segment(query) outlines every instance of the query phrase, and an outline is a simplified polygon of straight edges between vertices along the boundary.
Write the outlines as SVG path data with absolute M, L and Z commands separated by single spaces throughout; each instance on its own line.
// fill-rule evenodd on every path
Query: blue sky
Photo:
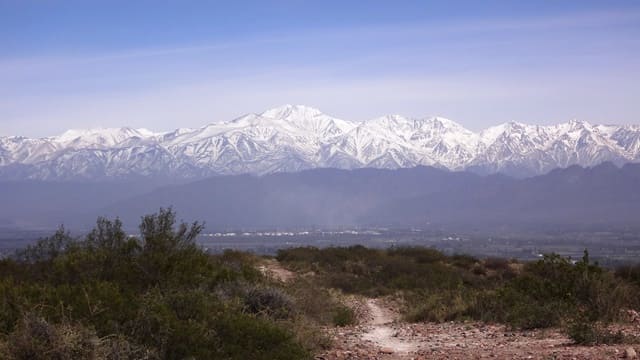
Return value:
M 71 128 L 129 126 L 165 130 L 181 127 L 196 127 L 287 103 L 311 105 L 340 118 L 363 120 L 390 113 L 419 117 L 437 115 L 448 117 L 474 130 L 508 121 L 548 124 L 576 118 L 598 123 L 640 123 L 640 2 L 636 1 L 369 1 L 108 1 L 0 0 L 0 135 L 49 136 Z

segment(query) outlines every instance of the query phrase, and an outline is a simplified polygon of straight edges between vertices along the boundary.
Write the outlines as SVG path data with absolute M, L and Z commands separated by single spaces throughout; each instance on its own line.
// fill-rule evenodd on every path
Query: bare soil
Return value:
M 265 275 L 282 282 L 287 282 L 291 280 L 295 277 L 295 273 L 291 271 L 284 268 L 277 260 L 273 259 L 266 259 L 258 266 L 258 270 Z

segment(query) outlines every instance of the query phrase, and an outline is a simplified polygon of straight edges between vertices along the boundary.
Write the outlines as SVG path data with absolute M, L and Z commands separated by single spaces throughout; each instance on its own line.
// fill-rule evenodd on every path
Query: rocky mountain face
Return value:
M 125 128 L 84 130 L 70 130 L 59 136 L 37 139 L 21 137 L 0 137 L 0 179 L 9 180 L 35 179 L 40 180 L 94 180 L 142 178 L 193 179 L 214 175 L 265 174 L 325 167 L 347 169 L 372 167 L 390 169 L 412 167 L 422 165 L 454 170 L 468 170 L 482 174 L 501 173 L 521 177 L 543 174 L 555 168 L 574 165 L 591 166 L 608 161 L 617 164 L 640 161 L 640 125 L 593 125 L 586 122 L 574 121 L 553 126 L 537 126 L 512 122 L 473 132 L 450 120 L 439 117 L 415 119 L 392 115 L 362 122 L 353 122 L 334 118 L 310 107 L 286 105 L 257 114 L 249 114 L 231 121 L 215 123 L 196 129 L 179 129 L 166 133 L 155 133 L 149 130 Z

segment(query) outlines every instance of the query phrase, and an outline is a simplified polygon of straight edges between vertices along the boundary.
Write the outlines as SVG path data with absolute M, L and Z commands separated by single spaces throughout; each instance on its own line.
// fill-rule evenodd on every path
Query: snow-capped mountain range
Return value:
M 287 105 L 257 114 L 249 114 L 231 121 L 215 123 L 196 129 L 179 129 L 166 133 L 158 133 L 143 129 L 119 128 L 110 129 L 70 130 L 59 136 L 36 139 L 16 136 L 0 137 L 0 179 L 81 180 L 122 179 L 136 177 L 160 177 L 184 179 L 224 174 L 289 172 L 321 167 L 350 169 L 363 167 L 388 168 L 411 167 L 421 165 L 483 173 L 502 173 L 518 176 L 529 176 L 545 173 L 552 169 L 572 165 L 593 166 L 608 160 L 617 164 L 640 161 L 640 125 L 595 125 L 575 120 L 552 126 L 538 126 L 512 122 L 473 132 L 450 120 L 440 117 L 416 119 L 390 115 L 363 122 L 355 122 L 334 118 L 310 107 Z

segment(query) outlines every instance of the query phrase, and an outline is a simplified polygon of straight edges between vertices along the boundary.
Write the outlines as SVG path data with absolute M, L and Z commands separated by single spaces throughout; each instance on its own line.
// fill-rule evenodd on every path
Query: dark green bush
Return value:
M 474 296 L 473 291 L 469 291 L 462 288 L 451 290 L 445 290 L 437 292 L 419 293 L 407 296 L 405 313 L 405 317 L 408 321 L 415 322 L 429 321 L 430 322 L 440 322 L 457 320 L 461 320 L 467 317 L 469 313 L 469 309 L 474 305 Z
M 334 313 L 333 320 L 333 325 L 341 327 L 352 325 L 357 323 L 356 315 L 352 309 L 346 306 L 337 306 Z
M 302 278 L 297 278 L 287 285 L 285 289 L 290 296 L 295 299 L 295 313 L 299 314 L 319 325 L 333 325 L 335 316 L 338 308 L 344 307 L 332 295 L 329 290 L 308 279 Z
M 286 319 L 292 317 L 294 310 L 294 300 L 282 290 L 264 286 L 252 286 L 246 289 L 243 297 L 245 310 L 254 314 L 262 314 L 277 319 Z
M 301 360 L 311 358 L 310 354 L 299 344 L 295 342 L 292 332 L 262 318 L 235 312 L 225 312 L 216 323 L 215 331 L 221 341 L 221 359 L 244 359 L 267 360 L 273 359 L 292 360 Z
M 636 265 L 629 265 L 619 266 L 615 271 L 615 276 L 622 279 L 637 285 L 635 286 L 640 286 L 640 264 Z
M 444 261 L 448 258 L 435 249 L 405 248 L 397 248 L 388 250 L 368 249 L 360 246 L 345 248 L 333 248 L 319 249 L 310 247 L 281 250 L 278 254 L 278 259 L 289 266 L 302 271 L 312 271 L 319 274 L 318 280 L 328 287 L 337 288 L 346 292 L 374 296 L 389 295 L 401 290 L 454 288 L 465 281 L 464 271 L 452 268 Z
M 605 326 L 602 323 L 590 321 L 584 314 L 576 314 L 565 326 L 563 331 L 573 340 L 575 344 L 584 345 L 615 344 L 625 343 L 627 340 L 626 336 L 620 331 L 615 332 L 610 330 Z
M 617 319 L 622 309 L 632 306 L 639 293 L 634 288 L 614 277 L 612 273 L 590 262 L 587 251 L 582 259 L 574 264 L 569 260 L 556 255 L 548 255 L 539 261 L 526 264 L 521 274 L 480 297 L 474 312 L 482 315 L 484 320 L 504 322 L 519 328 L 540 328 L 560 325 L 579 311 L 583 313 L 587 321 L 593 322 L 600 321 L 609 322 Z

